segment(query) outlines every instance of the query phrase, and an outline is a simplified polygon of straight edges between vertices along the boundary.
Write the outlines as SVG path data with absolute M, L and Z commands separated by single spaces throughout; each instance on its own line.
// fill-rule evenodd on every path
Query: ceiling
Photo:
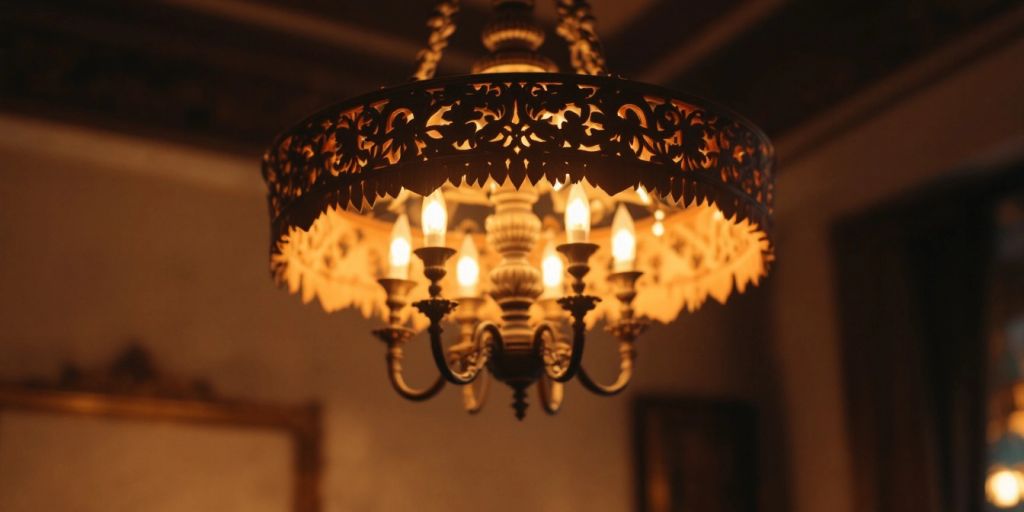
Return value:
M 166 0 L 152 3 L 105 0 L 3 0 L 0 34 L 3 72 L 0 76 L 0 108 L 255 155 L 279 132 L 320 107 L 381 86 L 408 80 L 427 35 L 424 23 L 432 11 L 433 1 L 377 0 L 370 2 L 334 0 Z M 619 75 L 660 84 L 717 100 L 752 119 L 776 139 L 973 29 L 1019 7 L 1020 2 L 1008 0 L 909 0 L 881 2 L 752 0 L 683 1 L 679 0 L 592 0 L 611 71 Z M 477 35 L 488 17 L 489 0 L 464 0 L 458 27 L 438 74 L 462 74 L 483 51 Z M 544 51 L 568 70 L 566 49 L 550 29 Z M 539 17 L 549 29 L 555 24 L 553 2 L 539 0 Z

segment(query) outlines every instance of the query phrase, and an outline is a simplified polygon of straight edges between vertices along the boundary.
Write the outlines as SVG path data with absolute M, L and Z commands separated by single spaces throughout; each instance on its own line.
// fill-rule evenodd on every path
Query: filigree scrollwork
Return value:
M 572 345 L 560 339 L 561 337 L 555 327 L 549 324 L 543 324 L 536 333 L 535 342 L 537 346 L 541 351 L 541 356 L 543 360 L 545 367 L 551 368 L 553 372 L 560 373 L 565 372 L 570 365 L 572 352 L 573 348 Z
M 555 382 L 564 383 L 575 377 L 581 365 L 585 342 L 586 324 L 584 319 L 587 313 L 594 308 L 600 300 L 598 297 L 579 294 L 558 299 L 559 304 L 569 312 L 573 318 L 572 329 L 572 342 L 568 357 L 563 359 L 554 358 L 551 365 L 546 364 L 544 369 L 547 377 Z M 537 345 L 557 343 L 555 334 L 549 325 L 545 324 L 538 328 L 535 339 Z M 550 353 L 556 353 L 560 348 L 550 346 L 543 350 Z
M 436 366 L 445 380 L 458 385 L 464 385 L 473 382 L 487 363 L 495 340 L 500 338 L 500 331 L 495 324 L 488 322 L 482 322 L 476 327 L 476 331 L 473 337 L 474 343 L 474 349 L 462 355 L 454 365 L 449 363 L 450 355 L 445 349 L 442 336 L 441 319 L 455 307 L 457 303 L 444 299 L 431 298 L 416 302 L 412 305 L 431 320 L 428 329 L 431 346 L 431 350 Z
M 294 227 L 305 229 L 328 207 L 360 208 L 383 196 L 396 197 L 403 187 L 424 195 L 445 182 L 479 185 L 490 177 L 501 183 L 510 178 L 515 186 L 548 178 L 551 183 L 567 174 L 574 180 L 585 179 L 611 193 L 642 184 L 647 190 L 685 204 L 709 202 L 737 222 L 748 220 L 767 233 L 772 199 L 771 163 L 774 156 L 768 139 L 750 123 L 713 104 L 654 87 L 609 77 L 539 73 L 510 73 L 436 79 L 387 89 L 326 109 L 280 137 L 264 157 L 264 177 L 270 190 L 269 201 L 275 240 Z
M 483 37 L 494 58 L 478 62 L 478 75 L 433 79 L 441 54 L 453 32 L 458 0 L 441 0 L 428 24 L 431 30 L 428 48 L 419 53 L 415 82 L 375 92 L 325 109 L 280 136 L 262 158 L 272 222 L 271 267 L 276 279 L 331 308 L 359 305 L 367 316 L 386 306 L 388 327 L 374 333 L 388 344 L 388 371 L 393 387 L 405 398 L 424 401 L 449 382 L 463 387 L 463 406 L 472 414 L 482 409 L 490 377 L 511 387 L 516 418 L 525 416 L 527 390 L 536 383 L 543 410 L 552 415 L 560 409 L 564 383 L 578 376 L 583 387 L 602 396 L 620 393 L 632 379 L 636 340 L 652 319 L 674 319 L 681 309 L 698 307 L 708 296 L 721 300 L 762 277 L 773 258 L 770 234 L 773 150 L 766 136 L 746 120 L 708 101 L 609 76 L 587 0 L 556 0 L 559 33 L 569 44 L 575 75 L 523 71 L 555 69 L 532 54 L 544 37 L 540 30 L 529 31 L 523 16 L 534 6 L 531 0 L 494 1 L 499 13 Z M 422 278 L 408 279 L 406 266 L 394 266 L 371 297 L 367 269 L 383 258 L 365 242 L 385 229 L 373 224 L 401 211 L 408 197 L 456 189 L 457 205 L 494 207 L 483 223 L 491 253 L 489 290 L 477 287 L 481 260 L 469 248 L 468 267 L 459 263 L 459 303 L 441 295 L 447 261 L 457 253 L 436 240 L 412 251 L 422 263 Z M 572 294 L 565 297 L 530 260 L 544 224 L 533 208 L 541 193 L 550 195 L 554 212 L 565 205 L 555 192 L 570 182 L 581 182 L 611 203 L 624 197 L 651 216 L 650 236 L 637 234 L 628 222 L 632 255 L 626 266 L 612 265 L 595 240 L 572 238 L 554 248 L 565 256 Z M 427 329 L 432 357 L 440 374 L 434 384 L 421 390 L 408 386 L 402 374 L 403 345 L 414 335 L 402 310 L 410 302 L 420 313 L 411 326 Z M 619 342 L 620 367 L 616 380 L 607 385 L 596 382 L 581 365 L 587 331 L 601 317 Z M 442 321 L 462 304 L 452 319 L 461 327 L 457 343 L 444 346 Z M 599 295 L 612 292 L 619 308 L 610 305 L 583 291 Z M 357 210 L 376 220 L 357 223 L 346 218 Z M 393 229 L 408 243 L 410 227 L 404 221 Z M 398 246 L 378 240 L 374 247 L 388 247 L 390 263 Z M 607 203 L 588 196 L 587 203 L 598 211 Z M 565 318 L 572 317 L 569 337 L 562 332 Z M 592 256 L 599 270 L 589 276 Z
M 429 329 L 432 353 L 440 374 L 431 386 L 421 389 L 414 388 L 407 384 L 404 378 L 401 362 L 404 357 L 404 346 L 414 335 L 413 331 L 398 324 L 398 310 L 405 304 L 401 297 L 397 297 L 392 292 L 390 302 L 392 323 L 387 327 L 375 330 L 373 334 L 387 344 L 387 354 L 388 376 L 392 386 L 400 396 L 412 401 L 428 400 L 442 390 L 446 382 L 467 386 L 464 390 L 464 406 L 469 413 L 476 413 L 482 408 L 487 389 L 486 378 L 476 392 L 470 384 L 477 380 L 488 359 L 496 337 L 500 337 L 496 327 L 486 322 L 478 326 L 471 345 L 467 347 L 454 346 L 446 351 L 442 343 L 440 322 L 457 304 L 444 299 L 427 299 L 413 304 L 429 318 L 431 322 Z

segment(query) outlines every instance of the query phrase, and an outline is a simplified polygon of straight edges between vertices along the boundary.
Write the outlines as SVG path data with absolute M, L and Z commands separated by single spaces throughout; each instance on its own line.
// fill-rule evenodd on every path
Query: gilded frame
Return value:
M 133 346 L 119 358 L 107 373 L 92 375 L 86 374 L 71 366 L 65 368 L 58 382 L 29 381 L 14 383 L 0 383 L 0 414 L 11 411 L 54 413 L 72 415 L 265 429 L 286 433 L 292 444 L 292 512 L 319 512 L 321 508 L 319 488 L 321 477 L 322 420 L 320 406 L 312 403 L 303 405 L 284 405 L 223 399 L 215 396 L 206 384 L 200 381 L 187 382 L 171 380 L 156 374 L 145 351 Z

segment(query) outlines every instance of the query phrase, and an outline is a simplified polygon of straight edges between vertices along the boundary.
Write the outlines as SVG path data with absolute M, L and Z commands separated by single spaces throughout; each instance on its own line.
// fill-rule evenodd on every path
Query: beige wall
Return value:
M 383 375 L 383 348 L 367 334 L 372 325 L 351 312 L 327 315 L 272 286 L 266 266 L 266 214 L 255 161 L 145 140 L 18 118 L 1 117 L 0 132 L 0 379 L 53 375 L 64 360 L 95 366 L 110 360 L 130 338 L 142 339 L 165 368 L 185 376 L 208 377 L 225 396 L 292 402 L 314 399 L 325 403 L 327 430 L 325 500 L 327 510 L 436 510 L 484 508 L 491 510 L 629 510 L 633 502 L 628 396 L 602 400 L 570 385 L 565 410 L 555 419 L 543 417 L 534 406 L 524 424 L 512 420 L 507 390 L 495 388 L 485 413 L 475 418 L 461 414 L 453 389 L 425 405 L 405 403 L 391 392 Z M 722 307 L 715 304 L 670 326 L 655 328 L 642 344 L 635 390 L 749 398 L 763 404 L 768 427 L 762 440 L 771 448 L 762 467 L 769 504 L 784 510 L 786 489 L 791 489 L 793 511 L 852 511 L 851 455 L 847 448 L 828 229 L 834 220 L 942 177 L 986 155 L 1018 152 L 1024 139 L 1024 43 L 1018 40 L 928 84 L 797 159 L 787 160 L 784 139 L 778 188 L 778 264 L 767 286 Z M 422 383 L 429 375 L 423 344 L 410 353 L 413 381 Z M 612 361 L 596 352 L 611 348 L 595 342 L 587 360 L 610 371 Z M 785 416 L 785 436 L 781 439 L 771 420 Z
M 848 451 L 839 355 L 838 325 L 829 230 L 838 218 L 895 197 L 958 171 L 980 168 L 1024 154 L 1024 41 L 1018 39 L 950 73 L 943 73 L 895 104 L 869 113 L 871 118 L 796 159 L 786 160 L 785 150 L 780 152 L 781 172 L 777 185 L 778 266 L 772 280 L 774 336 L 782 382 L 790 452 L 793 509 L 800 512 L 852 512 L 851 460 L 856 456 Z
M 229 428 L 205 425 L 36 413 L 21 411 L 4 411 L 0 421 L 0 511 L 196 512 L 242 510 L 249 512 L 285 512 L 291 502 L 291 443 L 287 434 L 277 431 Z
M 605 399 L 590 395 L 573 383 L 567 388 L 567 403 L 558 418 L 546 418 L 535 405 L 523 424 L 513 420 L 508 389 L 493 388 L 487 409 L 477 418 L 462 414 L 454 388 L 425 404 L 406 403 L 391 391 L 384 375 L 384 348 L 368 334 L 373 325 L 352 312 L 329 315 L 274 287 L 267 271 L 267 214 L 256 161 L 28 119 L 0 117 L 0 380 L 55 375 L 64 360 L 90 366 L 106 364 L 132 337 L 142 340 L 166 370 L 184 376 L 209 378 L 223 396 L 289 402 L 319 400 L 325 404 L 327 470 L 323 487 L 326 510 L 489 510 L 500 511 L 631 510 L 633 501 L 629 396 Z M 766 294 L 762 289 L 725 307 L 714 305 L 671 326 L 655 327 L 641 344 L 635 390 L 749 398 L 772 405 L 775 390 L 762 315 L 756 315 Z M 782 456 L 765 457 L 767 498 L 777 504 L 785 486 L 780 484 Z M 429 376 L 426 350 L 421 341 L 409 354 L 413 383 L 424 383 Z M 612 345 L 594 342 L 587 359 L 610 373 Z M 780 445 L 769 427 L 765 444 L 774 450 Z M 43 448 L 40 457 L 59 457 Z

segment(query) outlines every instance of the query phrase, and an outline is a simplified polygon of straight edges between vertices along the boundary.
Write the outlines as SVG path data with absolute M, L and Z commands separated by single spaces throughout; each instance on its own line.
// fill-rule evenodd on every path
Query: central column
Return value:
M 545 29 L 537 23 L 533 14 L 534 0 L 492 0 L 494 11 L 492 18 L 482 30 L 481 40 L 490 53 L 473 64 L 473 73 L 526 72 L 554 72 L 558 69 L 554 62 L 536 51 L 544 43 Z
M 529 262 L 528 257 L 540 235 L 541 221 L 531 208 L 538 199 L 537 192 L 530 190 L 516 190 L 507 183 L 490 196 L 495 208 L 494 214 L 487 217 L 485 225 L 488 244 L 500 254 L 502 260 L 489 272 L 493 284 L 492 297 L 502 309 L 502 321 L 501 332 L 505 350 L 512 352 L 532 350 L 533 330 L 529 322 L 529 309 L 542 292 L 540 271 Z

